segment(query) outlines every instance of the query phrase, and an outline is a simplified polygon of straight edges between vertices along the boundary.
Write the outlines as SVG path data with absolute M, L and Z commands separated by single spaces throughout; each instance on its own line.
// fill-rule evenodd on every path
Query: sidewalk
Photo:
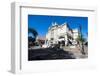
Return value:
M 69 52 L 73 53 L 73 57 L 78 58 L 76 59 L 83 58 L 87 58 L 88 57 L 88 53 L 86 52 L 86 54 L 84 55 L 82 54 L 80 48 L 78 47 L 73 48 L 69 47 L 64 47 L 62 48 L 66 51 L 70 51 Z M 86 50 L 84 51 L 87 51 L 87 48 L 88 47 L 83 48 Z

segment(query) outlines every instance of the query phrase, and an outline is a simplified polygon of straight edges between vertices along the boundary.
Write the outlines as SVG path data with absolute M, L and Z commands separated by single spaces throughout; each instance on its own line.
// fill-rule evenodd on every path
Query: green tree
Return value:
M 80 34 L 77 39 L 77 41 L 82 42 L 80 43 L 85 42 L 85 40 Z
M 77 41 L 81 49 L 81 53 L 84 54 L 85 54 L 84 48 L 84 44 L 82 44 L 86 41 L 85 40 L 82 36 L 79 35 L 77 39 Z
M 32 36 L 33 34 L 35 41 L 37 36 L 38 36 L 38 32 L 33 28 L 28 28 L 28 34 L 31 33 L 32 33 Z
M 81 49 L 81 53 L 84 54 L 85 54 L 84 48 L 84 44 L 82 43 L 86 40 L 83 38 L 82 31 L 82 26 L 80 24 L 79 29 L 79 34 L 77 40 L 79 44 Z

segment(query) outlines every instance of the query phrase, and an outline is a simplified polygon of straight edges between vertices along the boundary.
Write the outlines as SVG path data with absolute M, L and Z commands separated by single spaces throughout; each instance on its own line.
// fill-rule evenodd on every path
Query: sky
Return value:
M 83 37 L 87 39 L 88 35 L 87 37 L 88 31 L 88 17 L 84 17 L 72 16 L 58 16 L 44 15 L 28 15 L 28 28 L 34 28 L 38 33 L 39 37 L 45 37 L 45 36 L 48 31 L 49 26 L 51 26 L 53 22 L 54 24 L 55 22 L 60 25 L 66 22 L 69 26 L 71 29 L 79 28 L 80 25 L 82 28 L 82 33 Z

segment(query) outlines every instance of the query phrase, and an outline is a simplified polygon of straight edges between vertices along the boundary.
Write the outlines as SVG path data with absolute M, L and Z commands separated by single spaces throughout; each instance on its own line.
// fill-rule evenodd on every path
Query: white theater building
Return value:
M 73 44 L 77 44 L 76 40 L 79 34 L 78 29 L 79 28 L 74 29 L 70 29 L 67 23 L 62 23 L 64 24 L 60 25 L 55 22 L 56 23 L 52 23 L 52 24 L 48 29 L 48 31 L 46 35 L 46 43 L 49 47 L 50 46 L 53 44 L 58 44 L 58 43 L 63 41 L 63 42 L 65 45 L 65 47 L 68 43 L 68 41 L 72 42 Z

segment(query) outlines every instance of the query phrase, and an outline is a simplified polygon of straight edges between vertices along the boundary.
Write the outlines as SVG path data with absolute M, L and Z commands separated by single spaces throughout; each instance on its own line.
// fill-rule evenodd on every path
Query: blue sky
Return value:
M 34 28 L 38 33 L 40 37 L 44 37 L 46 34 L 48 30 L 48 27 L 51 26 L 52 22 L 55 22 L 60 25 L 66 22 L 67 23 L 68 23 L 70 28 L 73 29 L 80 27 L 78 26 L 81 25 L 82 29 L 82 33 L 84 38 L 87 38 L 88 30 L 88 17 L 84 17 L 72 16 L 57 16 L 43 15 L 28 15 L 28 27 L 30 28 Z

